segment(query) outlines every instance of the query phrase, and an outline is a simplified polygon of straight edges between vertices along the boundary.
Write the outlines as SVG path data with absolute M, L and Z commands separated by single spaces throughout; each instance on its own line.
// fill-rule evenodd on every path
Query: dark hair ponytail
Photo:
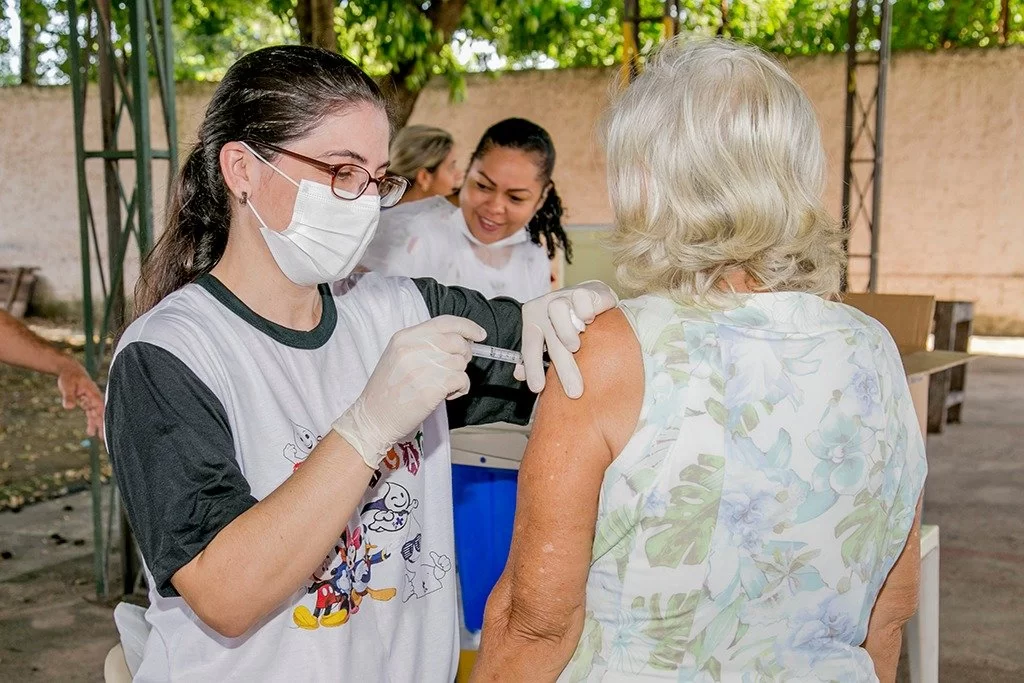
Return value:
M 201 139 L 190 152 L 177 178 L 168 209 L 164 232 L 152 251 L 145 260 L 135 291 L 135 317 L 149 310 L 165 297 L 214 267 L 225 249 L 230 221 L 230 214 L 228 193 L 219 177 L 219 149 L 213 154 Z
M 545 244 L 549 258 L 553 258 L 559 248 L 563 250 L 568 263 L 572 263 L 572 246 L 562 224 L 564 209 L 560 198 L 551 179 L 556 157 L 553 141 L 546 130 L 532 121 L 520 118 L 509 118 L 494 124 L 485 132 L 472 156 L 472 160 L 478 160 L 494 147 L 517 149 L 538 156 L 541 181 L 548 191 L 544 202 L 531 219 L 526 228 L 534 244 Z
M 548 187 L 548 193 L 544 202 L 527 225 L 527 230 L 535 244 L 542 244 L 541 235 L 548 253 L 549 259 L 554 258 L 559 248 L 563 249 L 567 263 L 572 263 L 572 245 L 562 225 L 563 207 L 553 182 Z
M 177 178 L 168 210 L 164 233 L 145 262 L 135 291 L 135 316 L 143 314 L 173 292 L 213 269 L 225 252 L 231 220 L 231 197 L 220 171 L 220 151 L 226 142 L 246 141 L 270 161 L 277 156 L 259 143 L 280 144 L 308 135 L 325 116 L 366 101 L 387 111 L 386 101 L 376 83 L 349 60 L 337 54 L 315 47 L 290 45 L 264 48 L 243 56 L 228 71 L 216 89 L 198 131 L 198 141 L 189 154 Z

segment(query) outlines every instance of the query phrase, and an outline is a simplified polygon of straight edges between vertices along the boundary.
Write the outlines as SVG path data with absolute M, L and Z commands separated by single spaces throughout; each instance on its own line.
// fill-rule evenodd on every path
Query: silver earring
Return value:
M 238 200 L 240 205 L 246 205 L 248 200 L 248 194 L 247 192 L 243 192 L 241 198 Z

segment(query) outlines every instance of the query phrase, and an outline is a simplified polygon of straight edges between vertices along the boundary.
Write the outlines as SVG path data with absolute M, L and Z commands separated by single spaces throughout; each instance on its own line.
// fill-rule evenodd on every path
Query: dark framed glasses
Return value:
M 388 173 L 381 178 L 375 178 L 367 169 L 353 163 L 330 164 L 292 151 L 278 146 L 262 142 L 254 142 L 253 144 L 292 158 L 330 174 L 332 192 L 338 199 L 350 201 L 362 196 L 371 183 L 376 184 L 382 209 L 393 206 L 401 199 L 409 185 L 408 179 Z

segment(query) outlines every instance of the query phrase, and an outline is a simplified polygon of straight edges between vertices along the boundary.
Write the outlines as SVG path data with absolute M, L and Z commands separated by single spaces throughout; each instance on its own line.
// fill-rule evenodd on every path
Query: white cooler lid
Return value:
M 452 464 L 490 468 L 518 470 L 525 451 L 530 431 L 530 426 L 521 426 L 504 423 L 497 423 L 492 425 L 468 427 L 452 431 L 451 436 Z

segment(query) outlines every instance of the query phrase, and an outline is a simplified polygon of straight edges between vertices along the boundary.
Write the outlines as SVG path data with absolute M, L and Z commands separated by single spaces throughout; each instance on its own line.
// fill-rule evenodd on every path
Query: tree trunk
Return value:
M 392 74 L 385 78 L 383 84 L 385 91 L 391 99 L 394 124 L 399 128 L 406 126 L 422 88 L 411 86 L 408 79 L 414 70 L 415 61 L 398 63 Z M 459 26 L 468 0 L 435 0 L 425 12 L 433 27 L 441 33 L 441 41 L 431 47 L 436 54 L 446 44 L 450 42 L 455 31 Z
M 388 76 L 382 85 L 391 103 L 391 111 L 393 123 L 397 129 L 404 127 L 410 118 L 421 90 L 409 88 L 407 80 L 412 64 L 406 64 Z
M 337 39 L 334 22 L 335 0 L 298 0 L 295 9 L 295 16 L 299 32 L 300 43 L 306 45 L 312 45 L 337 52 Z
M 721 22 L 715 34 L 720 37 L 729 35 L 728 34 L 727 26 L 729 21 L 729 13 L 728 0 L 721 0 L 720 4 Z
M 998 43 L 1004 46 L 1008 43 L 1009 35 L 1009 0 L 1001 0 L 1000 6 L 999 29 L 999 36 Z
M 320 47 L 336 52 L 338 51 L 337 37 L 334 22 L 334 14 L 335 4 L 334 0 L 313 0 L 313 44 Z
M 299 40 L 301 45 L 309 45 L 313 44 L 313 28 L 311 0 L 297 0 L 294 12 L 299 34 Z
M 35 14 L 33 4 L 38 0 L 20 0 L 19 7 L 20 30 L 21 34 L 20 59 L 20 84 L 26 86 L 32 86 L 36 84 L 35 64 L 35 53 L 36 41 L 34 15 Z

